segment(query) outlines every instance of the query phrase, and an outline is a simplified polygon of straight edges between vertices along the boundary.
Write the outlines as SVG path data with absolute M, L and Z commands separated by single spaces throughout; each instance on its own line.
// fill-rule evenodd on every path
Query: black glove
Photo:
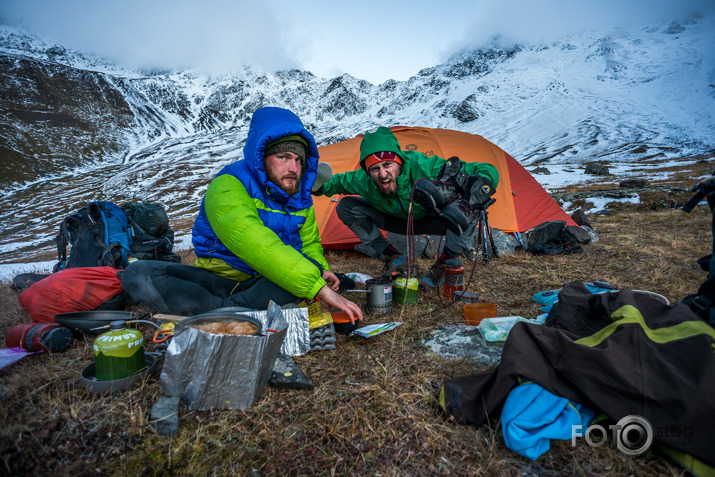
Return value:
M 481 210 L 485 210 L 497 200 L 490 197 L 495 193 L 495 188 L 490 180 L 483 176 L 476 174 L 468 177 L 467 185 L 464 197 L 474 209 Z

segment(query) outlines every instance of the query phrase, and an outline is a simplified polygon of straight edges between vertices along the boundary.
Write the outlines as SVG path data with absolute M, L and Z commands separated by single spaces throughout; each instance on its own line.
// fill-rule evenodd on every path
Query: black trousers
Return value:
M 380 253 L 388 246 L 388 242 L 382 235 L 381 230 L 407 235 L 407 220 L 390 215 L 380 211 L 371 206 L 368 200 L 361 197 L 348 196 L 342 198 L 336 207 L 336 212 L 341 221 L 352 231 L 363 244 L 371 246 L 376 252 Z M 472 249 L 474 243 L 476 228 L 475 221 L 461 236 L 453 232 L 437 217 L 429 216 L 413 222 L 414 231 L 415 235 L 429 234 L 445 236 L 445 252 L 452 257 Z
M 301 299 L 263 277 L 256 277 L 241 283 L 219 276 L 205 269 L 178 263 L 146 260 L 139 260 L 129 265 L 121 277 L 122 287 L 133 299 L 160 313 L 190 316 L 225 307 L 242 307 L 260 310 L 265 310 L 271 300 L 280 305 L 296 303 Z

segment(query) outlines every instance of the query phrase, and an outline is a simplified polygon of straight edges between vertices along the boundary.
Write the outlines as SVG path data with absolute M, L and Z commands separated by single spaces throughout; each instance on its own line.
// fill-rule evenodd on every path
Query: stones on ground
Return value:
M 533 174 L 539 174 L 550 175 L 550 170 L 545 167 L 536 167 L 530 172 Z
M 609 175 L 610 172 L 608 167 L 600 163 L 591 163 L 587 165 L 585 170 L 585 174 L 602 175 Z
M 443 253 L 445 241 L 445 237 L 437 235 L 425 235 L 425 238 L 429 241 L 425 249 L 424 254 L 427 258 L 431 258 L 434 259 L 439 256 Z
M 429 336 L 424 342 L 425 346 L 431 350 L 435 355 L 450 359 L 469 359 L 477 363 L 489 366 L 494 366 L 500 362 L 503 346 L 502 342 L 489 343 L 485 340 L 476 326 L 469 326 L 462 323 L 441 326 L 431 331 Z
M 498 229 L 492 229 L 492 236 L 496 250 L 499 256 L 511 255 L 511 254 L 515 253 L 516 248 L 521 246 L 516 238 L 512 235 L 504 232 Z M 478 256 L 482 256 L 484 247 L 480 245 L 478 249 L 476 247 L 476 237 L 474 246 Z M 492 251 L 490 247 L 488 250 L 491 255 Z
M 588 231 L 583 228 L 579 226 L 566 226 L 566 233 L 570 235 L 576 242 L 581 243 L 588 243 L 592 241 L 592 238 Z
M 312 381 L 293 360 L 291 357 L 280 353 L 276 360 L 275 365 L 269 380 L 269 385 L 281 388 L 300 389 L 311 390 L 314 386 Z
M 577 225 L 582 226 L 587 226 L 593 228 L 585 213 L 583 209 L 580 208 L 572 213 L 571 217 Z
M 595 243 L 600 241 L 599 235 L 598 234 L 595 230 L 588 226 L 584 225 L 583 225 L 579 227 L 584 230 L 589 234 L 591 243 Z
M 428 246 L 429 242 L 428 236 L 416 235 L 414 238 L 414 245 L 411 243 L 408 244 L 408 236 L 403 234 L 394 233 L 387 231 L 387 238 L 390 244 L 402 254 L 406 254 L 408 246 L 413 246 L 414 257 L 419 257 L 423 255 Z
M 619 185 L 620 188 L 643 188 L 647 186 L 647 180 L 643 178 L 636 178 L 634 179 L 628 179 L 620 182 Z
M 173 397 L 161 396 L 152 407 L 151 416 L 151 422 L 160 436 L 171 437 L 175 436 L 178 432 L 179 420 L 179 411 L 180 397 Z

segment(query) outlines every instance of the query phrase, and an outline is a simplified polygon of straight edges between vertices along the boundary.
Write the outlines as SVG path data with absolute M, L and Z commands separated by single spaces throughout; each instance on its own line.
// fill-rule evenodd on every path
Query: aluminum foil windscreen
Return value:
M 278 328 L 278 333 L 267 332 L 262 336 L 232 335 L 220 335 L 208 333 L 192 327 L 183 328 L 179 326 L 167 349 L 160 379 L 161 388 L 165 395 L 170 397 L 177 396 L 182 398 L 190 409 L 202 410 L 219 408 L 238 409 L 248 409 L 260 398 L 268 382 L 279 352 L 293 356 L 306 353 L 310 348 L 307 308 L 293 308 L 283 309 L 272 303 L 266 311 L 247 310 L 240 312 L 262 321 L 264 330 Z

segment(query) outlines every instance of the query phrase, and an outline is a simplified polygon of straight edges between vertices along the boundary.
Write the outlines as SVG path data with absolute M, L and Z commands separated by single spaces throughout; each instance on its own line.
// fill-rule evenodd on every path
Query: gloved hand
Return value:
M 333 173 L 332 168 L 328 163 L 322 162 L 318 164 L 316 180 L 311 190 L 311 193 L 314 194 L 321 192 L 323 185 L 332 178 Z
M 490 197 L 495 193 L 495 188 L 490 180 L 483 176 L 476 174 L 468 177 L 466 191 L 464 197 L 474 209 L 485 210 L 497 200 Z

